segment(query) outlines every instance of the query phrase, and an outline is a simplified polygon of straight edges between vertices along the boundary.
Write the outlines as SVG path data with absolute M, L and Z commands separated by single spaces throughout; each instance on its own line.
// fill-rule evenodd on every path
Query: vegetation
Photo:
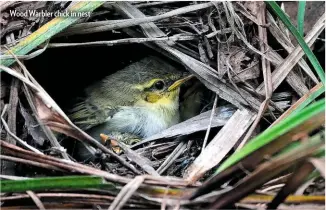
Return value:
M 325 25 L 325 11 L 305 32 L 306 1 L 298 2 L 297 27 L 282 7 L 288 2 L 278 3 L 273 1 L 259 2 L 84 2 L 65 3 L 30 3 L 32 7 L 55 11 L 67 9 L 74 12 L 89 11 L 93 15 L 88 18 L 59 17 L 44 19 L 30 18 L 26 20 L 7 16 L 3 21 L 1 56 L 1 129 L 1 204 L 4 209 L 23 207 L 45 209 L 59 208 L 72 209 L 84 208 L 135 209 L 155 208 L 274 209 L 324 208 L 325 196 L 325 140 L 324 136 L 325 110 L 325 67 L 320 64 L 319 54 L 324 55 L 324 47 L 313 46 L 316 41 L 321 40 Z M 67 48 L 88 48 L 121 46 L 127 48 L 131 44 L 145 45 L 164 58 L 184 67 L 199 80 L 193 88 L 205 92 L 200 113 L 161 133 L 130 146 L 113 139 L 106 145 L 99 142 L 71 122 L 60 105 L 35 78 L 32 70 L 27 63 L 55 48 L 62 52 Z M 75 160 L 70 150 L 66 150 L 57 132 L 96 148 L 100 160 L 96 162 L 84 162 Z M 76 35 L 82 36 L 111 33 L 124 34 L 118 39 L 76 42 L 69 41 Z M 23 4 L 0 3 L 0 11 L 5 14 L 11 9 L 26 9 Z M 16 31 L 10 28 L 10 22 L 18 25 Z M 67 40 L 63 44 L 56 40 Z

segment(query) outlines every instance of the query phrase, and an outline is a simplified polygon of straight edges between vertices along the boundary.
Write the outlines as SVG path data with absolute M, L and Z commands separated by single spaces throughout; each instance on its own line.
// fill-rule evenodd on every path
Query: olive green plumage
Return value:
M 169 88 L 173 83 L 182 78 L 185 74 L 166 62 L 156 57 L 147 57 L 134 63 L 115 73 L 110 75 L 90 86 L 85 91 L 86 96 L 81 102 L 74 104 L 73 108 L 69 110 L 69 116 L 75 124 L 85 130 L 96 139 L 99 139 L 100 133 L 106 133 L 115 132 L 128 133 L 141 137 L 147 137 L 167 128 L 179 122 L 179 87 L 169 90 Z

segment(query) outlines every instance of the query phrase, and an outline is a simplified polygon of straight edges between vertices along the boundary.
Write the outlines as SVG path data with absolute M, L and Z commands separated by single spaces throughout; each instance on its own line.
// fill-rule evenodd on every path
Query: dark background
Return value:
M 35 78 L 50 95 L 59 105 L 64 107 L 70 101 L 78 95 L 82 94 L 82 90 L 87 86 L 96 81 L 123 68 L 129 64 L 138 60 L 148 55 L 162 56 L 156 52 L 142 44 L 123 44 L 125 45 L 86 47 L 76 47 L 50 48 L 40 55 L 32 59 L 24 62 L 27 68 Z M 124 32 L 119 33 L 106 32 L 102 33 L 98 33 L 55 38 L 50 41 L 54 43 L 76 43 L 94 41 L 112 40 L 126 38 L 130 38 Z M 179 65 L 175 63 L 173 65 Z

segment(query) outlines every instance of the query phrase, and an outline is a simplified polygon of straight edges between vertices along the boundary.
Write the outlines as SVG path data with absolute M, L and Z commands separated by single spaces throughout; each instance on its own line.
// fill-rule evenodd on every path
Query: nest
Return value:
M 268 208 L 322 208 L 324 203 L 324 177 L 316 175 L 306 183 L 304 179 L 315 169 L 322 171 L 323 160 L 314 156 L 324 145 L 323 123 L 325 117 L 317 109 L 320 104 L 307 108 L 307 113 L 317 113 L 297 124 L 291 113 L 307 98 L 320 93 L 323 86 L 310 63 L 301 58 L 304 53 L 284 24 L 263 2 L 45 2 L 1 2 L 1 57 L 2 61 L 1 98 L 1 148 L 1 180 L 7 180 L 2 187 L 6 193 L 1 196 L 2 208 L 32 208 L 49 209 L 56 208 L 133 209 L 182 208 L 187 209 L 210 208 L 241 208 L 245 209 Z M 130 146 L 114 140 L 105 145 L 91 137 L 68 118 L 64 107 L 91 83 L 149 55 L 155 55 L 194 75 L 197 80 L 181 90 L 180 103 L 182 108 L 192 111 L 184 115 L 182 122 Z M 324 30 L 324 9 L 321 14 L 306 31 L 307 42 L 319 59 L 324 57 L 324 43 L 321 35 Z M 75 160 L 72 150 L 77 140 L 95 148 L 96 161 Z M 269 131 L 277 133 L 277 128 L 288 125 L 291 121 L 296 125 L 269 140 Z M 310 139 L 295 150 L 283 151 L 292 141 Z M 197 102 L 189 96 L 195 92 L 201 97 Z M 58 137 L 58 133 L 70 138 L 64 140 Z

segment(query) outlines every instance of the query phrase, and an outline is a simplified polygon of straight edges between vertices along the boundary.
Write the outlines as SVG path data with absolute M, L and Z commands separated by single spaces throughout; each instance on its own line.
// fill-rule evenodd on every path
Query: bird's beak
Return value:
M 176 89 L 182 85 L 184 83 L 194 77 L 194 75 L 190 75 L 186 77 L 176 81 L 170 86 L 168 87 L 168 91 L 172 91 Z

